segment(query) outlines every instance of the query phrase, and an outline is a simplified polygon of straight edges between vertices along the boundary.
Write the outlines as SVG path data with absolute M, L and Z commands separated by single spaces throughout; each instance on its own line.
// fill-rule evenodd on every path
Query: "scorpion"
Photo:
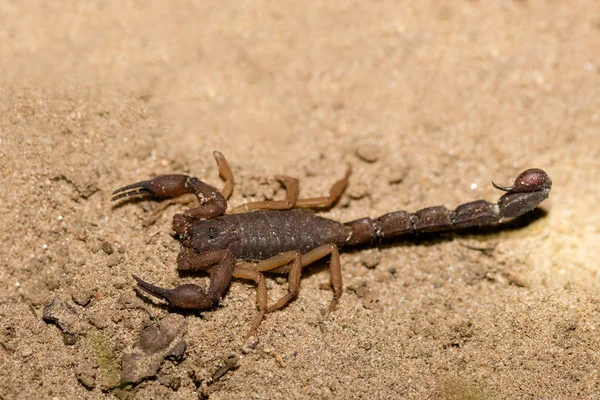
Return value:
M 184 284 L 171 289 L 159 287 L 133 276 L 141 290 L 178 308 L 203 310 L 216 307 L 226 292 L 233 278 L 252 281 L 257 285 L 257 313 L 247 337 L 255 333 L 266 314 L 283 308 L 299 294 L 302 268 L 329 255 L 330 280 L 333 296 L 327 311 L 333 310 L 341 297 L 343 285 L 339 251 L 342 246 L 375 245 L 385 239 L 405 235 L 447 231 L 500 223 L 531 211 L 549 196 L 552 183 L 546 172 L 536 168 L 528 169 L 518 175 L 512 186 L 504 187 L 492 183 L 496 188 L 505 192 L 496 203 L 480 200 L 465 203 L 452 210 L 439 206 L 428 207 L 415 212 L 395 211 L 376 218 L 363 218 L 344 223 L 318 216 L 306 208 L 329 208 L 339 199 L 348 184 L 351 171 L 349 166 L 344 177 L 332 185 L 328 196 L 299 199 L 299 180 L 279 174 L 274 178 L 286 187 L 284 200 L 270 200 L 250 202 L 236 207 L 226 213 L 229 198 L 235 185 L 233 174 L 223 154 L 215 150 L 214 155 L 220 176 L 225 182 L 220 191 L 195 177 L 181 174 L 162 175 L 119 188 L 113 192 L 112 201 L 137 197 L 148 197 L 159 201 L 147 223 L 153 223 L 164 209 L 171 204 L 192 204 L 191 208 L 173 216 L 173 230 L 182 247 L 177 259 L 178 271 L 205 271 L 211 274 L 207 291 L 196 284 Z M 273 303 L 269 304 L 264 273 L 288 274 L 288 291 Z

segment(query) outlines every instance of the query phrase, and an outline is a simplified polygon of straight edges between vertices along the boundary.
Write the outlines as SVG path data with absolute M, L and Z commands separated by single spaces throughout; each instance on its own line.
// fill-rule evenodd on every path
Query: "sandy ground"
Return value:
M 306 2 L 283 1 L 162 2 L 70 0 L 62 2 L 0 1 L 0 367 L 0 398 L 241 399 L 319 398 L 390 399 L 600 399 L 600 307 L 598 187 L 600 167 L 600 5 L 597 1 L 450 1 Z M 441 204 L 450 208 L 481 197 L 493 202 L 499 195 L 489 181 L 507 185 L 526 167 L 547 169 L 555 185 L 541 212 L 517 225 L 475 233 L 403 240 L 380 249 L 347 251 L 342 256 L 345 290 L 337 310 L 324 316 L 321 312 L 332 298 L 324 262 L 306 272 L 298 300 L 266 318 L 254 342 L 243 340 L 256 311 L 254 285 L 235 280 L 217 310 L 180 314 L 136 292 L 131 273 L 168 287 L 183 282 L 206 282 L 206 277 L 179 276 L 175 269 L 178 244 L 170 234 L 171 216 L 183 208 L 171 206 L 153 226 L 142 226 L 154 204 L 147 200 L 112 206 L 110 193 L 120 186 L 168 172 L 190 173 L 213 185 L 221 185 L 211 153 L 217 148 L 227 156 L 238 183 L 230 204 L 284 196 L 273 176 L 282 173 L 300 178 L 303 196 L 322 195 L 350 163 L 354 169 L 349 188 L 336 206 L 322 214 L 342 221 Z M 268 281 L 271 298 L 285 293 L 286 279 L 276 278 Z

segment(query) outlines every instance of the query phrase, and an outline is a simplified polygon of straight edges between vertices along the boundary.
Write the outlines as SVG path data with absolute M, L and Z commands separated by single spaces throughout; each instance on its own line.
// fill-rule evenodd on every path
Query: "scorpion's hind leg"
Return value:
M 300 199 L 296 202 L 295 207 L 302 208 L 328 208 L 337 202 L 348 185 L 350 176 L 352 172 L 351 166 L 348 166 L 344 177 L 338 181 L 333 184 L 331 188 L 328 196 L 304 199 Z
M 262 209 L 285 210 L 293 208 L 327 208 L 332 206 L 339 199 L 349 183 L 349 178 L 351 174 L 351 167 L 348 167 L 345 176 L 340 180 L 334 183 L 331 188 L 328 196 L 303 199 L 299 199 L 299 181 L 295 178 L 279 175 L 274 178 L 286 186 L 286 194 L 284 200 L 249 202 L 236 207 L 230 213 L 236 213 L 245 212 L 251 210 Z
M 274 178 L 286 186 L 286 194 L 284 199 L 282 200 L 262 201 L 250 202 L 237 206 L 230 211 L 232 213 L 240 213 L 252 210 L 264 209 L 279 210 L 285 210 L 293 208 L 298 200 L 299 188 L 299 181 L 295 178 L 279 175 Z
M 338 249 L 335 244 L 324 244 L 302 255 L 301 262 L 302 267 L 306 266 L 328 255 L 331 255 L 329 266 L 330 274 L 330 282 L 334 293 L 328 309 L 328 313 L 334 310 L 342 294 L 343 286 L 340 258 Z

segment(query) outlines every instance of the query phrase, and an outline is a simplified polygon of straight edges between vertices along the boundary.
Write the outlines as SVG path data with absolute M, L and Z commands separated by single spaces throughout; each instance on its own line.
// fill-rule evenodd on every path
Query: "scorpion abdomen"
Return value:
M 296 250 L 303 254 L 321 245 L 329 243 L 343 245 L 350 233 L 349 228 L 338 222 L 317 216 L 310 210 L 295 209 L 282 211 L 272 210 L 262 210 L 239 214 L 232 214 L 214 219 L 217 220 L 221 218 L 229 224 L 234 224 L 238 239 L 227 247 L 236 257 L 248 260 L 260 260 L 268 258 L 285 251 Z

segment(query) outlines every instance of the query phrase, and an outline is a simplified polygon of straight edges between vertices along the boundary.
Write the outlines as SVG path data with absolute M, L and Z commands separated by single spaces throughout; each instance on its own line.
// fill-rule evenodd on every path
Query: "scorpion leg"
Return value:
M 259 312 L 247 337 L 253 335 L 264 318 L 265 313 L 269 313 L 284 307 L 297 296 L 299 292 L 302 268 L 327 255 L 331 255 L 330 268 L 330 278 L 334 291 L 334 296 L 327 311 L 333 311 L 342 293 L 343 284 L 342 283 L 341 268 L 337 246 L 333 244 L 325 244 L 302 255 L 297 251 L 291 251 L 283 252 L 268 259 L 255 263 L 242 263 L 235 266 L 233 276 L 237 278 L 252 280 L 258 284 L 257 303 Z M 273 304 L 267 308 L 267 291 L 262 272 L 281 273 L 288 273 L 288 293 L 280 298 Z
M 295 207 L 302 208 L 327 208 L 332 206 L 339 199 L 346 188 L 348 186 L 349 180 L 352 170 L 350 166 L 348 166 L 344 177 L 340 180 L 334 183 L 330 189 L 329 195 L 324 197 L 309 198 L 305 199 L 300 199 L 296 202 Z
M 274 178 L 285 185 L 286 189 L 286 194 L 283 200 L 249 202 L 236 207 L 229 212 L 232 213 L 237 213 L 246 212 L 250 210 L 262 209 L 283 210 L 290 209 L 294 207 L 298 199 L 299 189 L 299 184 L 298 179 L 282 175 L 278 175 Z
M 347 187 L 351 173 L 351 167 L 348 167 L 344 178 L 334 183 L 331 188 L 328 196 L 303 199 L 298 199 L 299 191 L 299 183 L 297 179 L 286 176 L 280 175 L 275 176 L 275 179 L 286 185 L 286 195 L 283 200 L 269 201 L 261 201 L 245 203 L 232 209 L 230 213 L 238 213 L 245 212 L 250 210 L 263 209 L 284 210 L 294 208 L 328 208 L 336 202 Z
M 173 289 L 167 289 L 156 286 L 144 281 L 135 275 L 133 277 L 137 281 L 139 288 L 151 295 L 161 299 L 165 300 L 170 304 L 177 307 L 187 309 L 205 309 L 215 306 L 223 295 L 227 288 L 231 280 L 234 268 L 234 259 L 231 252 L 226 250 L 222 251 L 216 251 L 198 255 L 194 258 L 179 259 L 179 270 L 202 270 L 211 269 L 208 292 L 206 292 L 199 286 L 192 284 L 181 285 Z
M 249 263 L 237 264 L 239 268 L 260 272 L 284 273 L 288 273 L 288 293 L 280 298 L 272 305 L 267 310 L 268 313 L 278 310 L 286 305 L 298 295 L 300 287 L 301 271 L 302 270 L 301 257 L 302 257 L 298 251 L 287 251 L 278 254 L 272 257 L 257 263 Z
M 225 182 L 224 186 L 221 190 L 221 193 L 225 199 L 229 199 L 233 191 L 235 183 L 234 179 L 233 174 L 226 159 L 222 153 L 218 151 L 214 151 L 213 155 L 215 158 L 219 170 L 219 174 Z
M 246 334 L 246 339 L 254 335 L 264 318 L 264 316 L 267 311 L 267 291 L 265 279 L 263 274 L 259 272 L 239 267 L 236 266 L 233 272 L 233 277 L 240 279 L 251 280 L 257 284 L 257 307 L 259 312 L 255 318 L 247 335 Z
M 328 310 L 329 312 L 334 310 L 342 293 L 343 285 L 340 260 L 339 252 L 337 246 L 334 244 L 324 244 L 302 255 L 301 262 L 302 267 L 306 266 L 328 255 L 331 255 L 329 267 L 330 273 L 330 280 L 334 295 L 330 303 Z
M 261 272 L 282 273 L 288 273 L 288 293 L 279 299 L 267 309 L 267 312 L 272 312 L 285 306 L 298 295 L 300 287 L 301 272 L 302 268 L 328 255 L 331 255 L 330 266 L 330 282 L 334 292 L 334 297 L 329 306 L 328 311 L 332 311 L 335 307 L 342 293 L 343 285 L 340 260 L 338 248 L 335 244 L 324 244 L 304 254 L 300 254 L 296 251 L 292 251 L 284 252 L 270 258 L 257 263 L 246 263 L 241 265 L 242 268 L 249 269 Z

